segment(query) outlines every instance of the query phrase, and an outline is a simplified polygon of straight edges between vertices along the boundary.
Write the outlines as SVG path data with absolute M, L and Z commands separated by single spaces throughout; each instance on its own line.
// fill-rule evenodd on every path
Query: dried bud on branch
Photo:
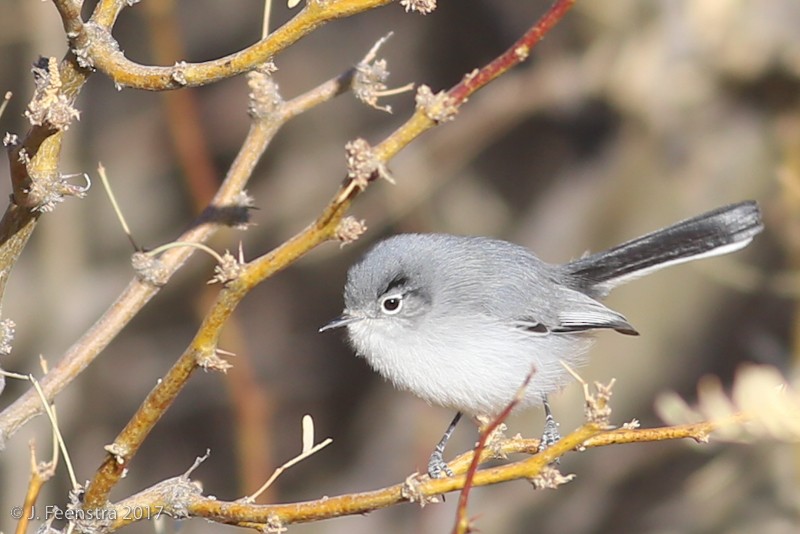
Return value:
M 530 479 L 531 484 L 533 485 L 534 489 L 557 489 L 559 486 L 569 482 L 575 478 L 575 474 L 563 475 L 553 464 L 545 466 L 538 475 Z
M 361 138 L 348 142 L 345 147 L 348 176 L 358 188 L 362 190 L 366 188 L 367 184 L 371 181 L 381 177 L 385 179 L 391 183 L 395 183 L 382 161 L 377 157 L 372 148 L 366 140 Z
M 213 278 L 208 282 L 209 284 L 218 283 L 225 284 L 239 277 L 243 270 L 244 260 L 243 262 L 241 247 L 238 259 L 227 250 L 223 255 L 220 262 L 215 266 Z
M 400 4 L 405 8 L 406 12 L 415 11 L 425 15 L 430 13 L 436 9 L 436 0 L 401 0 Z
M 12 343 L 14 338 L 16 326 L 15 322 L 10 319 L 5 319 L 0 322 L 0 355 L 8 355 L 12 349 Z
M 444 91 L 434 94 L 428 85 L 422 85 L 417 89 L 416 102 L 417 108 L 423 111 L 428 118 L 437 123 L 446 122 L 453 119 L 458 110 L 452 98 Z
M 356 66 L 356 72 L 352 85 L 353 94 L 361 101 L 374 108 L 391 113 L 392 109 L 389 105 L 382 106 L 377 103 L 378 98 L 408 91 L 413 88 L 413 83 L 405 86 L 390 90 L 385 83 L 389 74 L 386 59 L 376 59 L 377 53 L 380 48 L 393 34 L 389 33 L 377 41 L 366 55 Z
M 364 220 L 358 220 L 351 216 L 346 216 L 339 224 L 336 231 L 336 237 L 342 242 L 342 246 L 346 245 L 356 240 L 366 231 L 367 227 Z
M 284 105 L 284 101 L 280 95 L 278 85 L 271 75 L 277 70 L 273 62 L 268 62 L 261 65 L 247 75 L 247 80 L 250 91 L 249 95 L 250 101 L 248 112 L 254 118 L 262 119 L 276 115 Z
M 78 110 L 73 107 L 71 99 L 60 92 L 63 86 L 56 58 L 52 57 L 47 59 L 43 58 L 32 68 L 35 86 L 34 94 L 25 113 L 26 117 L 32 125 L 38 126 L 46 124 L 57 130 L 67 130 L 72 120 L 79 119 L 80 114 Z
M 65 197 L 69 197 L 84 198 L 91 186 L 91 182 L 87 174 L 73 175 L 59 175 L 53 178 L 49 177 L 40 177 L 34 180 L 30 188 L 27 192 L 30 198 L 36 199 L 36 205 L 32 207 L 33 210 L 44 213 L 53 211 L 55 205 L 63 201 Z M 77 185 L 69 183 L 66 179 L 82 175 L 86 180 L 86 185 Z
M 131 260 L 132 266 L 138 279 L 145 283 L 150 284 L 156 287 L 160 287 L 167 283 L 169 275 L 169 271 L 160 260 L 160 259 L 144 252 L 137 252 L 132 255 Z

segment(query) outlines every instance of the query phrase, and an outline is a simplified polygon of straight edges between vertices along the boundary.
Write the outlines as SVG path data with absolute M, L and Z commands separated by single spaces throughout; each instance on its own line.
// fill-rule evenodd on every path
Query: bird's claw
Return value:
M 561 438 L 558 428 L 558 424 L 552 415 L 548 410 L 545 420 L 545 423 L 543 432 L 537 452 L 541 452 L 548 448 L 560 440 Z M 557 458 L 549 465 L 558 465 L 561 461 Z
M 455 475 L 443 459 L 443 452 L 436 450 L 431 455 L 428 464 L 427 472 L 431 479 L 443 478 L 443 476 L 451 477 Z

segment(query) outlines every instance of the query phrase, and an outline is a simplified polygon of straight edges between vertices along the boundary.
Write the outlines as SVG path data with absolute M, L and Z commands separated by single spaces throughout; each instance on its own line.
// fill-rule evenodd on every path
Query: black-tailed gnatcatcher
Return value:
M 495 239 L 434 234 L 410 234 L 393 236 L 375 245 L 347 274 L 344 314 L 320 330 L 346 326 L 352 346 L 374 369 L 400 389 L 407 390 L 430 403 L 452 408 L 458 412 L 430 459 L 427 472 L 433 477 L 452 474 L 441 457 L 445 445 L 462 413 L 475 417 L 495 416 L 508 405 L 532 368 L 534 372 L 520 406 L 544 405 L 548 416 L 543 442 L 558 440 L 556 427 L 547 405 L 547 395 L 561 388 L 570 379 L 560 360 L 574 367 L 582 363 L 592 338 L 585 333 L 598 329 L 612 329 L 624 334 L 638 334 L 625 317 L 597 301 L 617 285 L 669 265 L 735 251 L 746 246 L 763 228 L 757 203 L 749 201 L 722 207 L 604 251 L 559 265 L 545 263 L 521 246 Z

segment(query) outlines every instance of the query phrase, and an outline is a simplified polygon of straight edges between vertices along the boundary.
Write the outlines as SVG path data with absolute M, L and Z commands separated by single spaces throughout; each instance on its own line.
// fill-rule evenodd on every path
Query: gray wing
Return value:
M 610 309 L 584 293 L 565 284 L 563 268 L 543 262 L 523 247 L 503 241 L 485 238 L 432 235 L 424 238 L 424 247 L 418 247 L 421 236 L 409 235 L 402 237 L 407 242 L 399 249 L 414 259 L 409 264 L 419 263 L 420 258 L 425 258 L 430 268 L 419 274 L 429 277 L 424 284 L 437 288 L 434 313 L 440 313 L 449 317 L 460 314 L 472 315 L 481 311 L 491 317 L 504 319 L 534 335 L 547 335 L 553 333 L 573 333 L 596 329 L 613 329 L 625 334 L 637 335 L 636 331 L 622 315 Z
M 518 326 L 534 334 L 563 333 L 574 333 L 597 329 L 612 329 L 625 335 L 637 335 L 639 334 L 623 315 L 607 307 L 598 301 L 578 291 L 564 288 L 557 293 L 557 303 L 550 315 L 549 319 L 539 318 L 532 315 L 521 318 L 518 322 Z
M 552 331 L 557 332 L 576 332 L 593 329 L 612 329 L 623 334 L 632 335 L 639 334 L 623 315 L 607 307 L 598 301 L 580 292 L 572 290 L 567 290 L 571 295 L 567 301 L 568 305 L 563 307 L 558 313 L 558 323 Z

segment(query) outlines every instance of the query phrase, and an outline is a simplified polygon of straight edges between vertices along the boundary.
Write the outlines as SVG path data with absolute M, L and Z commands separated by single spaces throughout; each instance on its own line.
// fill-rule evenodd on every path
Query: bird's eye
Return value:
M 397 313 L 401 310 L 402 306 L 402 295 L 392 295 L 384 298 L 381 302 L 381 307 L 383 312 L 388 315 L 393 315 Z

